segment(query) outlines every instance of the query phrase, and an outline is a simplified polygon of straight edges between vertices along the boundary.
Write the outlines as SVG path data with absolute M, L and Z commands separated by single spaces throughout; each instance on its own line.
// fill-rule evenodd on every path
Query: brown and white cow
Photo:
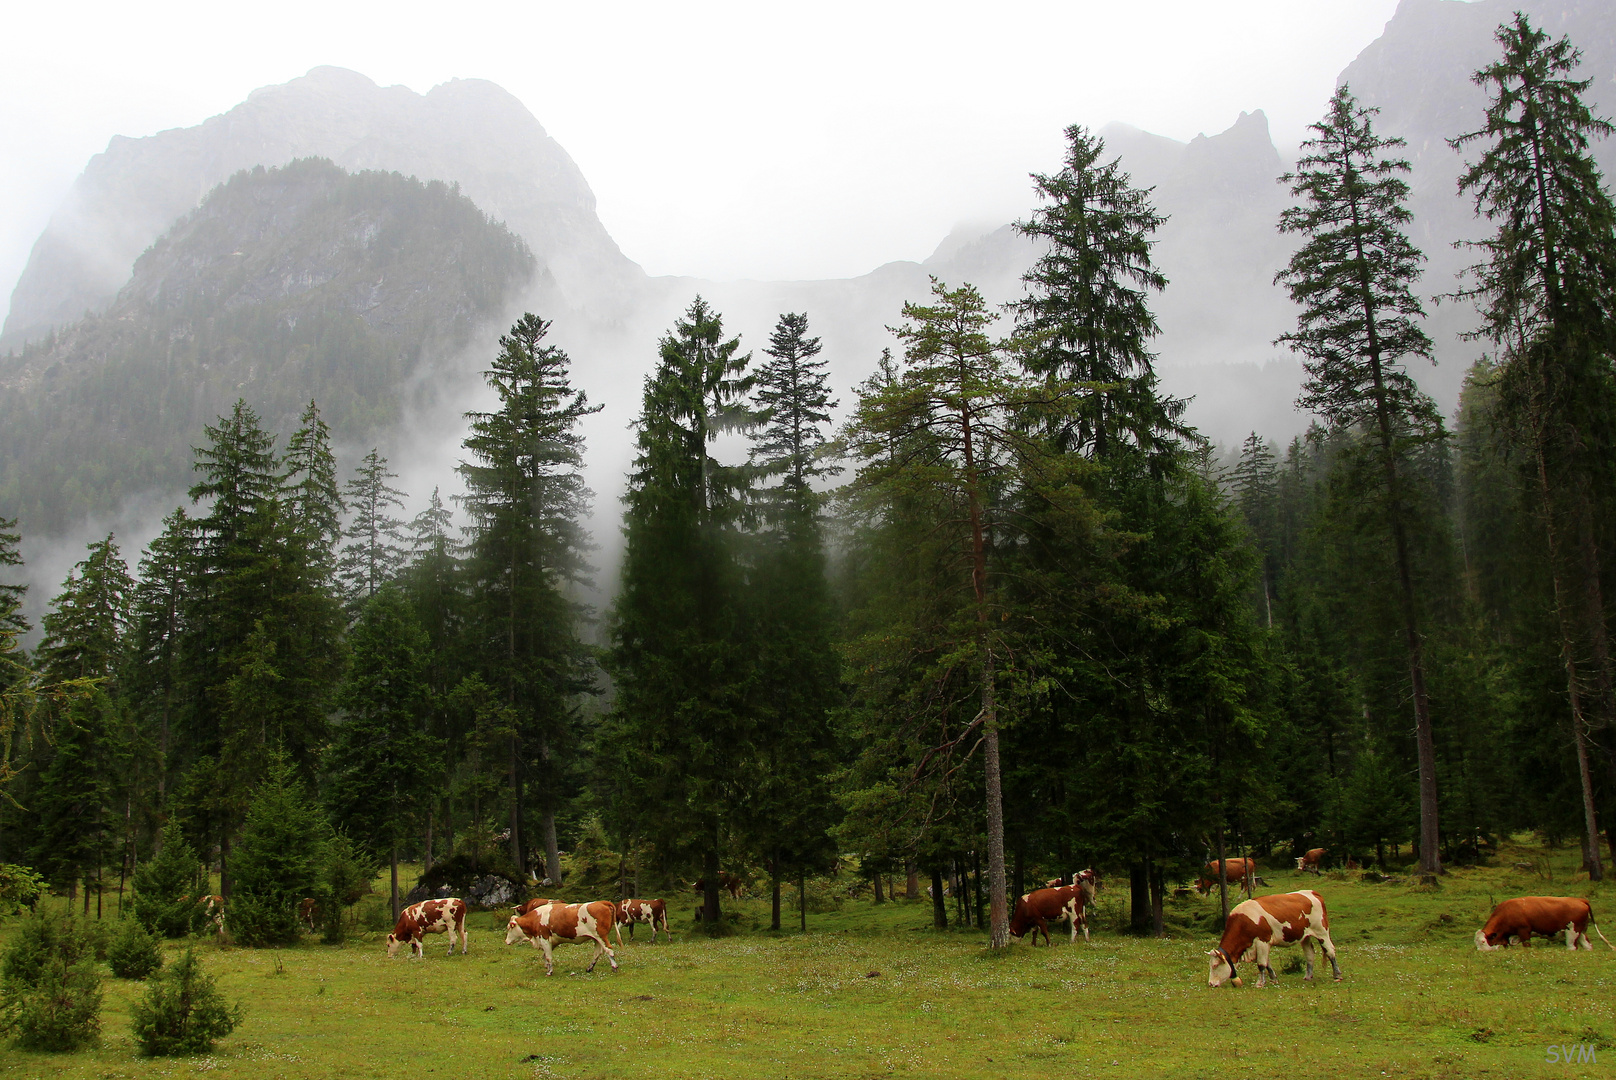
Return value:
M 1475 933 L 1476 948 L 1481 951 L 1493 951 L 1508 946 L 1510 937 L 1517 937 L 1524 948 L 1529 948 L 1533 933 L 1547 938 L 1564 929 L 1568 949 L 1594 949 L 1586 932 L 1593 920 L 1590 901 L 1581 898 L 1536 896 L 1515 898 L 1500 902 L 1493 910 L 1485 926 Z M 1593 930 L 1609 947 L 1616 949 L 1595 925 Z
M 1254 886 L 1257 868 L 1256 860 L 1248 858 L 1231 858 L 1225 860 L 1226 868 L 1225 872 L 1229 885 L 1237 887 L 1241 885 Z M 1217 886 L 1219 879 L 1218 861 L 1214 860 L 1207 863 L 1195 887 L 1204 896 Z
M 521 916 L 538 909 L 560 901 L 544 898 L 534 898 L 513 907 L 513 915 Z
M 460 943 L 462 956 L 466 954 L 469 940 L 464 924 L 468 907 L 462 899 L 452 897 L 427 900 L 408 907 L 401 913 L 394 930 L 387 937 L 388 957 L 394 957 L 400 945 L 408 944 L 412 958 L 424 957 L 424 935 L 447 932 L 449 937 L 449 955 L 453 955 L 457 937 Z
M 299 920 L 308 928 L 311 933 L 315 931 L 321 912 L 317 898 L 304 898 L 299 905 Z
M 205 920 L 212 923 L 216 933 L 222 935 L 224 931 L 224 898 L 219 895 L 209 895 L 198 898 L 197 904 Z
M 508 922 L 506 944 L 512 944 L 525 940 L 544 953 L 547 976 L 553 974 L 553 949 L 556 944 L 592 941 L 597 947 L 586 970 L 592 971 L 602 954 L 606 955 L 614 972 L 618 969 L 614 954 L 608 944 L 608 937 L 616 924 L 616 905 L 608 900 L 576 904 L 552 903 L 522 915 L 512 915 Z
M 745 886 L 745 880 L 738 876 L 725 872 L 720 872 L 718 879 L 718 888 L 729 893 L 733 899 L 738 899 Z M 692 883 L 692 891 L 699 894 L 705 893 L 705 878 Z
M 1039 931 L 1043 934 L 1046 945 L 1051 943 L 1047 923 L 1067 920 L 1070 924 L 1070 940 L 1075 944 L 1078 930 L 1081 926 L 1086 942 L 1090 938 L 1085 909 L 1093 902 L 1096 885 L 1091 873 L 1086 871 L 1091 876 L 1077 875 L 1075 885 L 1040 889 L 1021 897 L 1016 901 L 1009 930 L 1012 936 L 1021 937 L 1030 929 L 1034 929 L 1033 944 L 1037 942 Z
M 1297 857 L 1296 864 L 1298 871 L 1311 872 L 1319 876 L 1322 872 L 1322 860 L 1328 849 L 1320 847 L 1308 850 L 1303 856 Z
M 1314 890 L 1250 898 L 1231 910 L 1220 946 L 1210 951 L 1209 986 L 1216 989 L 1228 981 L 1235 986 L 1243 985 L 1234 967 L 1237 962 L 1245 959 L 1248 949 L 1259 970 L 1258 988 L 1277 979 L 1269 962 L 1270 949 L 1275 945 L 1291 944 L 1300 941 L 1308 980 L 1313 978 L 1314 940 L 1319 941 L 1332 967 L 1334 980 L 1339 981 L 1344 977 L 1337 963 L 1336 950 L 1330 936 L 1327 914 L 1323 900 Z
M 630 926 L 632 938 L 634 926 L 640 923 L 648 923 L 652 930 L 652 942 L 656 943 L 658 930 L 667 935 L 667 941 L 671 944 L 671 932 L 668 926 L 665 902 L 661 899 L 629 899 L 616 902 L 615 916 L 617 940 L 621 947 L 621 926 L 625 924 Z

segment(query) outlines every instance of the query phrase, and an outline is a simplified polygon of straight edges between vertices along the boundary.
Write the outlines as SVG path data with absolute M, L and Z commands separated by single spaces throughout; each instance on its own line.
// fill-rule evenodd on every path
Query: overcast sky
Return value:
M 578 162 L 598 197 L 601 218 L 626 253 L 654 274 L 771 278 L 850 276 L 897 258 L 922 259 L 957 222 L 1004 222 L 1025 213 L 1030 200 L 1027 172 L 1056 167 L 1065 124 L 1120 121 L 1181 140 L 1226 129 L 1242 110 L 1265 110 L 1280 148 L 1294 146 L 1325 105 L 1338 71 L 1378 35 L 1397 0 L 1165 0 L 968 3 L 821 0 L 816 3 L 370 3 L 294 0 L 273 4 L 65 2 L 11 5 L 0 89 L 0 302 L 6 302 L 34 239 L 82 165 L 115 134 L 138 136 L 196 123 L 232 107 L 258 86 L 284 82 L 326 63 L 422 91 L 453 77 L 486 77 L 516 94 Z

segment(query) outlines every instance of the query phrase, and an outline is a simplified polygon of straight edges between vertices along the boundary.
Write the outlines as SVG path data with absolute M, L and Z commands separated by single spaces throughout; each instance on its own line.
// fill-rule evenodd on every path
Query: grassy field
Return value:
M 135 1056 L 127 1008 L 142 987 L 108 977 L 101 1048 L 60 1057 L 0 1049 L 0 1077 L 182 1077 L 209 1071 L 240 1078 L 364 1077 L 780 1077 L 1173 1076 L 1487 1077 L 1608 1076 L 1616 1072 L 1616 950 L 1570 954 L 1560 945 L 1478 955 L 1471 940 L 1494 899 L 1533 894 L 1589 895 L 1609 937 L 1616 933 L 1616 889 L 1573 874 L 1574 852 L 1510 849 L 1499 863 L 1539 860 L 1539 870 L 1455 869 L 1434 889 L 1269 871 L 1270 892 L 1315 886 L 1326 899 L 1346 981 L 1309 985 L 1287 968 L 1298 949 L 1276 953 L 1279 987 L 1208 990 L 1204 952 L 1217 942 L 1205 924 L 1216 898 L 1173 901 L 1174 937 L 1148 941 L 1121 935 L 1122 890 L 1104 892 L 1094 943 L 990 953 L 977 932 L 931 930 L 928 903 L 850 901 L 838 912 L 810 916 L 809 934 L 752 932 L 716 940 L 685 932 L 670 945 L 649 945 L 644 928 L 618 952 L 622 971 L 585 973 L 587 948 L 558 949 L 556 975 L 546 980 L 538 951 L 503 944 L 504 919 L 488 912 L 471 916 L 471 953 L 449 958 L 435 937 L 424 961 L 388 960 L 378 932 L 335 948 L 312 943 L 279 952 L 203 946 L 205 965 L 248 1010 L 242 1027 L 209 1057 L 149 1061 Z M 1592 1045 L 1594 1064 L 1549 1063 L 1549 1046 Z M 732 906 L 767 923 L 764 900 L 753 898 Z M 693 904 L 680 897 L 675 927 L 689 930 Z

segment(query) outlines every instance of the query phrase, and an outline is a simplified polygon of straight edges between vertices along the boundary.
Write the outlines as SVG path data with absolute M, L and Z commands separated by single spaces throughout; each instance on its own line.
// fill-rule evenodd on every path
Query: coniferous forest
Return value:
M 834 386 L 811 312 L 783 312 L 766 342 L 743 342 L 701 296 L 647 350 L 622 519 L 622 564 L 603 572 L 589 515 L 622 493 L 587 490 L 582 422 L 593 411 L 544 312 L 523 314 L 482 357 L 491 406 L 466 415 L 456 493 L 432 492 L 420 514 L 379 451 L 340 476 L 320 400 L 278 432 L 245 399 L 190 433 L 190 496 L 143 551 L 96 539 L 30 627 L 18 567 L 26 514 L 0 519 L 0 863 L 28 866 L 89 912 L 127 889 L 177 895 L 202 863 L 215 873 L 239 942 L 268 945 L 296 937 L 302 898 L 339 912 L 379 868 L 390 868 L 393 909 L 416 886 L 500 875 L 519 885 L 586 872 L 645 893 L 702 882 L 701 921 L 719 924 L 726 873 L 769 881 L 774 927 L 792 917 L 781 896 L 843 867 L 914 897 L 930 883 L 937 924 L 965 921 L 1007 944 L 1010 898 L 1088 865 L 1125 888 L 1134 929 L 1161 931 L 1165 895 L 1216 856 L 1278 864 L 1322 846 L 1332 860 L 1429 875 L 1487 858 L 1502 837 L 1525 830 L 1577 845 L 1593 881 L 1616 861 L 1616 684 L 1604 583 L 1616 569 L 1616 211 L 1589 147 L 1613 129 L 1589 109 L 1575 47 L 1518 17 L 1498 29 L 1498 57 L 1475 75 L 1491 106 L 1451 138 L 1468 165 L 1456 191 L 1484 230 L 1467 273 L 1439 302 L 1473 307 L 1484 350 L 1451 417 L 1418 384 L 1432 357 L 1403 148 L 1342 85 L 1285 180 L 1292 204 L 1274 224 L 1297 244 L 1279 279 L 1295 303 L 1296 325 L 1280 342 L 1304 359 L 1307 435 L 1279 445 L 1259 431 L 1226 453 L 1204 440 L 1156 378 L 1152 301 L 1168 283 L 1151 256 L 1161 215 L 1096 134 L 1070 127 L 1060 170 L 1035 177 L 1021 229 L 1041 250 L 1019 301 L 999 309 L 967 281 L 940 281 L 890 315 L 892 346 L 859 386 Z M 494 282 L 527 266 L 517 249 L 488 257 Z

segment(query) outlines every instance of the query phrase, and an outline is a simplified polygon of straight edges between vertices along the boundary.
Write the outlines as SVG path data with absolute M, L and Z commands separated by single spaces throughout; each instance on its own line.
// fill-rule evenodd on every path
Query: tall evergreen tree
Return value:
M 398 477 L 389 471 L 387 460 L 374 447 L 364 458 L 355 475 L 346 485 L 346 502 L 354 514 L 343 534 L 349 540 L 343 547 L 337 571 L 342 590 L 351 609 L 356 611 L 387 582 L 395 578 L 405 563 L 402 532 L 404 522 L 390 513 L 390 508 L 403 508 L 403 492 L 388 486 L 387 481 Z
M 1117 158 L 1104 164 L 1105 141 L 1077 124 L 1065 129 L 1068 146 L 1060 173 L 1032 175 L 1043 205 L 1016 228 L 1048 247 L 1025 277 L 1028 295 L 1014 305 L 1024 340 L 1023 362 L 1030 373 L 1086 385 L 1083 404 L 1056 434 L 1062 447 L 1103 457 L 1128 445 L 1152 452 L 1163 439 L 1173 444 L 1185 433 L 1181 421 L 1185 402 L 1159 394 L 1149 343 L 1160 332 L 1148 299 L 1168 284 L 1151 260 L 1152 235 L 1165 220 L 1150 203 L 1148 190 L 1135 188 Z
M 8 581 L 0 581 L 0 632 L 15 635 L 25 634 L 29 628 L 22 608 L 28 586 Z M 19 549 L 21 539 L 16 519 L 0 518 L 0 567 L 7 568 L 21 566 L 23 561 Z M 5 686 L 4 679 L 0 677 L 0 686 Z
M 809 487 L 812 480 L 840 470 L 822 461 L 832 402 L 819 339 L 808 337 L 806 314 L 782 314 L 765 352 L 771 358 L 757 369 L 754 399 L 760 424 L 752 431 L 752 460 L 764 474 L 780 478 L 760 493 L 766 509 L 751 580 L 753 634 L 759 650 L 760 729 L 749 833 L 773 870 L 771 929 L 780 929 L 780 891 L 785 869 L 813 863 L 828 847 L 833 803 L 827 786 L 836 762 L 829 713 L 839 697 L 840 679 L 832 636 L 834 614 L 829 592 L 819 495 Z
M 1261 555 L 1260 588 L 1260 614 L 1269 628 L 1273 628 L 1274 585 L 1278 563 L 1276 550 L 1278 525 L 1278 469 L 1275 454 L 1266 440 L 1253 431 L 1243 443 L 1239 459 L 1229 477 L 1229 484 L 1236 505 L 1250 530 Z
M 630 481 L 620 593 L 613 609 L 611 666 L 617 699 L 601 738 L 621 795 L 613 810 L 622 834 L 648 837 L 666 856 L 693 854 L 700 860 L 706 888 L 703 918 L 713 924 L 719 918 L 718 881 L 721 856 L 746 777 L 741 765 L 752 757 L 758 733 L 754 691 L 755 653 L 747 641 L 733 526 L 743 511 L 750 470 L 717 461 L 711 446 L 724 432 L 745 426 L 753 419 L 744 396 L 753 388 L 738 338 L 726 338 L 721 317 L 698 296 L 659 345 L 660 363 L 646 380 L 637 436 L 638 451 Z
M 484 375 L 500 399 L 497 411 L 467 413 L 471 429 L 464 444 L 471 460 L 459 466 L 468 490 L 463 500 L 472 517 L 470 581 L 476 624 L 473 631 L 489 685 L 499 687 L 515 721 L 506 751 L 511 861 L 527 869 L 524 817 L 527 783 L 537 782 L 549 877 L 561 877 L 554 819 L 561 800 L 561 765 L 572 736 L 573 701 L 591 687 L 590 658 L 578 635 L 584 612 L 566 590 L 587 580 L 587 539 L 582 522 L 592 498 L 581 477 L 583 438 L 577 429 L 583 418 L 599 409 L 569 383 L 570 359 L 561 348 L 543 343 L 551 324 L 528 312 L 500 340 L 500 352 Z
M 1301 307 L 1297 330 L 1278 339 L 1303 353 L 1307 378 L 1298 404 L 1316 412 L 1337 429 L 1363 431 L 1383 484 L 1380 494 L 1393 547 L 1414 714 L 1420 778 L 1420 868 L 1429 875 L 1441 870 L 1436 757 L 1409 530 L 1407 459 L 1423 445 L 1446 437 L 1439 412 L 1401 365 L 1406 356 L 1431 357 L 1431 343 L 1418 323 L 1424 313 L 1412 290 L 1424 257 L 1406 236 L 1409 163 L 1387 155 L 1404 141 L 1376 136 L 1372 126 L 1373 109 L 1360 106 L 1345 85 L 1337 89 L 1324 119 L 1313 125 L 1296 172 L 1281 178 L 1303 202 L 1282 212 L 1279 230 L 1307 237 L 1277 278 Z
M 1472 76 L 1490 95 L 1484 127 L 1451 140 L 1456 149 L 1478 142 L 1485 149 L 1460 178 L 1460 192 L 1473 195 L 1477 213 L 1498 226 L 1495 235 L 1476 244 L 1484 260 L 1471 270 L 1472 284 L 1462 295 L 1475 298 L 1484 320 L 1481 333 L 1497 346 L 1501 358 L 1499 412 L 1533 469 L 1537 508 L 1544 532 L 1581 788 L 1586 856 L 1594 880 L 1603 877 L 1590 750 L 1593 726 L 1616 724 L 1616 699 L 1602 585 L 1601 551 L 1616 505 L 1616 391 L 1610 366 L 1616 354 L 1616 208 L 1588 148 L 1592 139 L 1611 135 L 1612 124 L 1593 115 L 1584 99 L 1592 81 L 1570 78 L 1581 57 L 1566 38 L 1553 41 L 1520 13 L 1496 31 L 1504 55 Z
M 426 809 L 432 783 L 439 774 L 442 744 L 426 732 L 432 696 L 426 677 L 429 642 L 397 586 L 389 582 L 365 604 L 350 636 L 351 666 L 336 700 L 344 711 L 327 765 L 331 773 L 330 801 L 336 822 L 355 838 L 388 857 L 391 868 L 391 900 L 394 919 L 400 911 L 398 868 L 400 844 L 414 833 Z
M 316 403 L 312 399 L 299 418 L 299 426 L 288 440 L 286 452 L 282 460 L 285 510 L 290 526 L 304 537 L 310 548 L 322 562 L 327 560 L 341 535 L 341 516 L 345 508 L 337 486 L 334 456 L 331 449 L 329 428 L 321 417 Z

